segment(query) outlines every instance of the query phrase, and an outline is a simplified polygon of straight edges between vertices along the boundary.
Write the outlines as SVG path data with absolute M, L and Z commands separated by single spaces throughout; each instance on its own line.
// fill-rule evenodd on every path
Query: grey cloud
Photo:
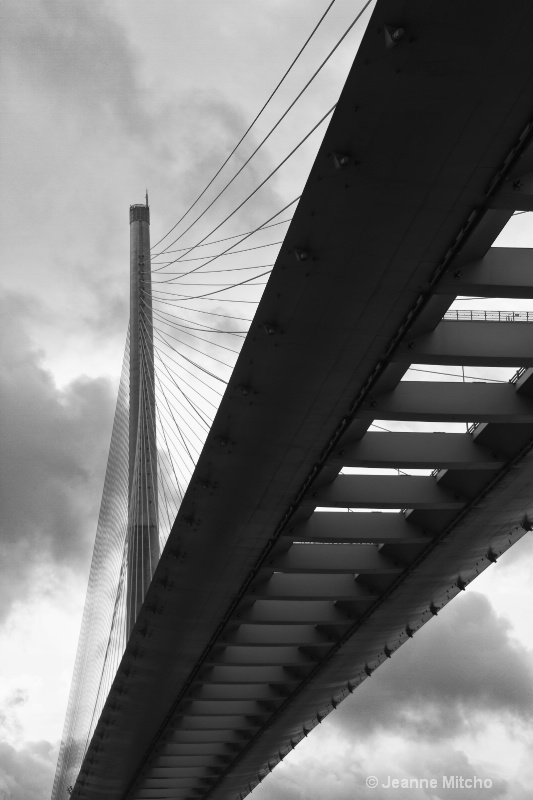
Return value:
M 0 742 L 0 800 L 49 800 L 55 769 L 57 754 L 51 744 L 45 741 L 31 742 L 18 749 L 5 742 Z
M 9 738 L 19 738 L 22 732 L 22 727 L 18 715 L 18 710 L 28 702 L 28 692 L 24 689 L 20 688 L 14 690 L 6 696 L 0 709 L 0 734 Z
M 200 192 L 216 173 L 246 130 L 251 120 L 245 117 L 237 105 L 206 91 L 199 91 L 179 96 L 173 105 L 159 112 L 162 123 L 158 129 L 158 141 L 164 140 L 164 151 L 170 154 L 168 160 L 162 159 L 154 163 L 154 172 L 176 202 L 168 208 L 158 210 L 168 218 L 169 227 L 175 223 L 196 199 Z M 203 218 L 182 239 L 183 245 L 191 245 L 223 219 L 268 176 L 274 164 L 266 149 L 261 149 Z M 267 183 L 224 227 L 221 236 L 246 230 L 262 223 L 286 203 L 275 189 L 275 184 Z M 164 241 L 166 246 L 189 226 L 233 176 L 255 149 L 263 137 L 254 130 L 244 142 L 206 194 L 175 232 Z M 167 170 L 170 162 L 173 166 L 169 175 Z
M 500 779 L 498 764 L 477 763 L 457 745 L 457 735 L 482 735 L 485 725 L 499 723 L 509 739 L 527 740 L 533 714 L 532 694 L 533 666 L 530 653 L 512 638 L 509 624 L 497 616 L 486 597 L 470 591 L 455 600 L 356 690 L 305 742 L 303 751 L 287 758 L 253 795 L 260 800 L 319 800 L 328 795 L 344 800 L 355 797 L 365 800 L 390 800 L 391 789 L 366 789 L 366 775 L 376 775 L 381 783 L 388 778 L 417 777 L 438 778 L 439 790 L 396 789 L 393 796 L 402 800 L 418 797 L 434 800 L 471 799 L 477 796 L 471 789 L 451 789 L 442 786 L 442 776 L 461 775 L 466 778 L 475 776 L 491 779 L 492 786 L 479 795 L 491 800 L 524 800 L 531 796 L 526 777 L 518 775 L 511 780 Z M 334 742 L 342 742 L 337 756 L 320 748 L 331 737 Z M 404 741 L 403 750 L 390 742 Z
M 469 788 L 459 788 L 442 785 L 442 777 L 448 778 L 460 776 L 466 779 L 477 778 L 488 782 L 479 793 L 488 800 L 495 800 L 499 798 L 510 798 L 514 799 L 516 786 L 511 786 L 509 782 L 498 777 L 494 769 L 490 767 L 476 768 L 468 758 L 465 753 L 449 745 L 442 747 L 440 743 L 429 754 L 421 758 L 419 753 L 411 753 L 405 763 L 406 769 L 410 774 L 430 777 L 435 776 L 440 784 L 436 797 L 440 800 L 447 800 L 458 797 L 462 800 L 469 800 L 477 795 Z M 425 793 L 430 798 L 433 793 L 427 789 Z
M 108 448 L 115 401 L 108 381 L 79 378 L 62 391 L 57 389 L 50 375 L 41 365 L 39 353 L 32 348 L 25 336 L 23 321 L 25 304 L 14 295 L 1 302 L 5 330 L 0 378 L 2 398 L 3 433 L 2 462 L 2 515 L 0 523 L 0 539 L 2 550 L 0 585 L 0 615 L 5 616 L 15 598 L 23 599 L 36 572 L 48 564 L 77 569 L 86 568 L 93 541 Z
M 189 200 L 206 178 L 210 178 L 249 125 L 236 105 L 200 87 L 180 93 L 177 81 L 175 97 L 164 106 L 157 107 L 141 81 L 139 55 L 131 45 L 125 30 L 98 4 L 74 4 L 66 0 L 35 0 L 21 5 L 12 0 L 4 12 L 4 51 L 12 81 L 21 80 L 34 90 L 39 86 L 45 91 L 48 103 L 60 105 L 50 112 L 66 115 L 65 121 L 72 126 L 72 117 L 85 116 L 91 127 L 84 133 L 89 140 L 94 129 L 99 130 L 103 121 L 107 121 L 108 147 L 113 148 L 118 131 L 109 128 L 110 119 L 118 120 L 128 134 L 141 137 L 142 150 L 131 156 L 151 162 L 148 171 L 161 179 L 179 179 L 177 200 Z M 253 164 L 244 179 L 244 188 L 257 180 Z M 243 151 L 251 152 L 255 144 L 251 136 Z M 132 147 L 132 141 L 120 143 Z M 262 153 L 256 161 L 261 163 Z
M 472 591 L 454 601 L 405 645 L 367 681 L 359 687 L 353 698 L 342 705 L 334 719 L 336 724 L 349 729 L 357 736 L 366 735 L 369 730 L 400 728 L 408 735 L 447 739 L 470 727 L 475 715 L 493 711 L 529 723 L 533 717 L 533 665 L 530 653 L 511 637 L 509 623 L 496 615 L 489 602 L 484 596 Z
M 34 87 L 39 86 L 46 91 L 49 103 L 58 98 L 64 103 L 66 97 L 76 109 L 85 108 L 88 115 L 98 114 L 117 118 L 131 132 L 142 134 L 147 131 L 146 116 L 143 110 L 143 93 L 136 78 L 136 58 L 123 31 L 106 12 L 101 4 L 72 3 L 67 0 L 34 0 L 26 3 L 9 2 L 3 13 L 4 27 L 4 56 L 9 67 L 22 75 Z
M 6 700 L 6 706 L 10 708 L 25 705 L 28 700 L 28 695 L 27 690 L 21 688 L 13 691 Z
M 91 254 L 86 262 L 78 261 L 73 265 L 63 265 L 62 270 L 65 274 L 68 269 L 75 274 L 78 296 L 84 291 L 85 302 L 76 308 L 76 314 L 74 322 L 76 335 L 83 337 L 90 336 L 94 346 L 111 339 L 125 340 L 129 316 L 129 287 L 126 257 L 120 275 L 116 276 L 105 273 L 107 265 L 104 260 L 101 266 L 93 267 L 95 254 Z
M 123 338 L 127 316 L 127 201 L 141 200 L 146 180 L 152 192 L 152 241 L 171 226 L 215 172 L 249 123 L 236 104 L 203 89 L 184 92 L 177 80 L 175 96 L 162 102 L 142 87 L 138 56 L 125 31 L 99 4 L 74 4 L 66 0 L 32 0 L 23 4 L 10 1 L 2 13 L 5 33 L 6 95 L 11 97 L 7 117 L 13 133 L 10 163 L 25 163 L 24 175 L 12 174 L 20 203 L 6 203 L 6 232 L 6 260 L 10 262 L 9 284 L 37 294 L 45 287 L 62 306 L 60 315 L 50 308 L 56 327 L 85 347 L 89 335 L 97 342 L 107 335 Z M 262 151 L 206 216 L 210 225 L 197 224 L 182 242 L 191 244 L 235 207 L 271 170 L 271 160 Z M 269 184 L 235 217 L 235 228 L 224 226 L 224 234 L 254 226 L 284 204 Z M 221 186 L 240 162 L 236 160 L 215 186 Z M 124 196 L 125 187 L 136 185 L 140 196 Z M 251 152 L 258 140 L 252 136 L 242 152 Z M 76 298 L 69 297 L 68 289 L 76 283 Z M 33 230 L 32 238 L 15 231 Z M 76 306 L 76 320 L 68 309 Z M 160 197 L 169 197 L 163 208 Z
M 355 750 L 349 755 L 343 750 L 335 763 L 327 762 L 316 752 L 288 768 L 278 767 L 251 796 L 256 800 L 321 800 L 332 797 L 336 800 L 389 800 L 393 797 L 399 800 L 451 800 L 455 798 L 470 800 L 478 796 L 492 800 L 526 800 L 527 794 L 519 781 L 509 782 L 500 778 L 492 771 L 476 768 L 464 753 L 451 747 L 437 747 L 426 756 L 423 750 L 425 741 L 416 755 L 399 762 L 392 761 L 383 742 L 375 741 L 373 745 L 374 756 L 378 755 L 381 760 L 377 769 L 375 758 L 370 758 L 364 750 L 359 756 Z M 442 778 L 449 779 L 460 775 L 463 779 L 476 778 L 489 782 L 478 795 L 470 788 L 452 788 Z M 435 780 L 437 784 L 434 788 L 424 784 L 393 788 L 387 787 L 390 778 L 400 780 L 419 779 Z M 367 776 L 376 776 L 378 783 L 376 788 L 366 787 Z

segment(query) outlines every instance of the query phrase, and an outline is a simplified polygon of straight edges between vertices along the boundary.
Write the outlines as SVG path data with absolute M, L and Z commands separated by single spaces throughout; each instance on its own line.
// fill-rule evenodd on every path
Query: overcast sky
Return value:
M 200 191 L 258 111 L 329 3 L 321 0 L 4 0 L 2 9 L 1 278 L 2 507 L 0 557 L 0 800 L 43 800 L 49 798 L 62 729 L 101 494 L 128 317 L 129 226 L 127 208 L 150 192 L 153 241 L 166 233 Z M 405 797 L 478 797 L 526 800 L 533 792 L 533 633 L 531 625 L 533 544 L 530 534 L 429 623 L 327 720 L 254 792 L 258 800 L 302 800 Z M 336 101 L 364 28 L 357 25 L 306 95 L 209 220 L 215 225 L 236 203 L 237 198 L 259 182 Z M 241 159 L 252 150 L 336 42 L 362 6 L 361 0 L 337 0 L 313 43 L 245 147 Z M 247 229 L 298 195 L 324 130 L 320 130 L 285 169 L 224 230 L 225 235 Z M 440 789 L 435 793 L 365 788 L 365 778 L 441 777 L 449 774 L 490 778 L 494 785 L 480 794 Z M 529 214 L 514 220 L 498 243 L 512 246 L 533 246 Z

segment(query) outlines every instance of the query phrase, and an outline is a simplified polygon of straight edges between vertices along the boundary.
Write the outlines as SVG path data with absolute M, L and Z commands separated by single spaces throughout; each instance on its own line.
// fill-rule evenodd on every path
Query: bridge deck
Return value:
M 244 796 L 296 743 L 430 617 L 525 531 L 533 511 L 531 496 L 533 409 L 531 369 L 509 386 L 399 382 L 413 360 L 443 364 L 530 364 L 530 352 L 507 326 L 503 352 L 485 346 L 480 322 L 440 322 L 456 294 L 533 297 L 533 260 L 527 251 L 499 253 L 489 247 L 516 207 L 528 206 L 530 194 L 514 181 L 529 173 L 533 80 L 533 6 L 523 0 L 433 0 L 378 0 L 377 4 L 163 554 L 73 792 L 74 799 L 229 798 Z M 472 434 L 391 434 L 365 433 L 373 419 L 482 422 Z M 339 468 L 350 465 L 437 468 L 435 476 L 339 476 Z M 387 505 L 408 510 L 403 514 L 314 512 L 340 504 L 370 509 Z M 407 32 L 395 47 L 385 48 L 384 24 L 401 24 Z M 333 154 L 348 154 L 348 165 L 338 168 Z M 297 260 L 294 248 L 306 250 L 308 259 Z

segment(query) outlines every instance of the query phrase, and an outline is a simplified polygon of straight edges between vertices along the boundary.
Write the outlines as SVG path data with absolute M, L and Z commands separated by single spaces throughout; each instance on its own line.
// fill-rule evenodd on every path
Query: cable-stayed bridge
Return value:
M 244 316 L 222 317 L 214 304 L 201 325 L 187 303 L 213 298 L 222 255 L 271 245 L 281 213 L 197 263 L 166 248 L 150 263 L 148 204 L 130 208 L 132 301 L 130 329 L 75 674 L 53 797 L 116 800 L 168 798 L 243 798 L 364 679 L 533 525 L 533 330 L 530 313 L 513 310 L 514 300 L 533 298 L 533 260 L 528 250 L 492 246 L 513 214 L 533 210 L 533 56 L 530 45 L 533 10 L 525 0 L 471 2 L 378 1 L 237 359 L 229 355 L 246 329 Z M 266 264 L 230 285 L 240 292 L 254 291 Z M 238 302 L 254 308 L 253 295 L 238 294 Z

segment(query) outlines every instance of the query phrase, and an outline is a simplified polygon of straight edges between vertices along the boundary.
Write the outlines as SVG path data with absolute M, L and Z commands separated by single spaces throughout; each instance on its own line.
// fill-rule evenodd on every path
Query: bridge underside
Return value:
M 425 622 L 528 529 L 532 518 L 533 424 L 532 328 L 526 323 L 465 322 L 441 319 L 456 296 L 533 298 L 533 260 L 529 251 L 490 248 L 515 209 L 533 210 L 532 175 L 533 7 L 524 1 L 379 0 L 376 7 L 149 590 L 72 795 L 84 799 L 227 798 L 245 796 L 296 743 Z M 401 381 L 411 364 L 526 367 L 513 383 Z M 408 428 L 417 423 L 478 423 L 472 432 L 431 433 Z M 394 47 L 385 47 L 384 25 L 402 25 L 406 34 Z M 338 474 L 352 467 L 397 470 L 398 474 Z M 401 469 L 433 470 L 432 474 L 404 476 Z M 375 420 L 394 432 L 367 431 Z M 339 167 L 339 153 L 350 157 Z

